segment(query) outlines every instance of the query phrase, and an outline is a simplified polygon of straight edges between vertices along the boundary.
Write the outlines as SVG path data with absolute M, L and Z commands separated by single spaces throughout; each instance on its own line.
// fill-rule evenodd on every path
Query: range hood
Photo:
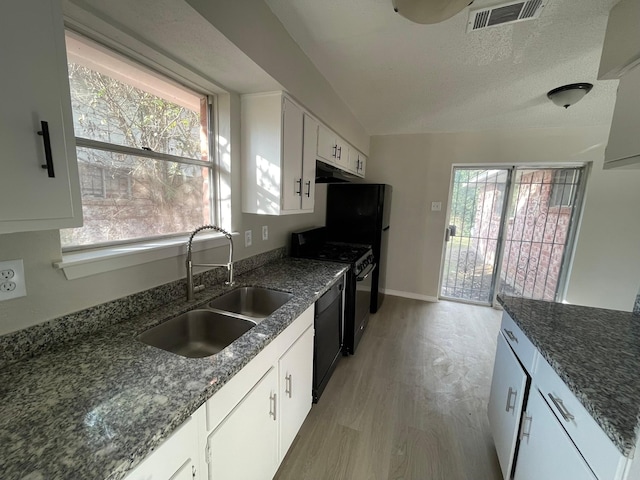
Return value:
M 315 183 L 340 183 L 351 182 L 359 177 L 346 172 L 336 167 L 317 160 L 316 161 L 316 174 Z

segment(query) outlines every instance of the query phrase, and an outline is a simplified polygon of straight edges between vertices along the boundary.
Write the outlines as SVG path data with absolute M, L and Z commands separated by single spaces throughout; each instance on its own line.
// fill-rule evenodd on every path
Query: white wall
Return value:
M 367 181 L 384 182 L 394 185 L 386 288 L 420 297 L 437 298 L 452 165 L 458 164 L 508 165 L 563 162 L 594 162 L 588 183 L 584 214 L 567 293 L 567 302 L 631 311 L 640 283 L 640 216 L 636 213 L 640 202 L 640 171 L 602 171 L 603 154 L 608 135 L 606 126 L 575 129 L 540 129 L 462 133 L 374 136 L 371 140 L 371 153 L 367 167 Z M 430 212 L 431 201 L 443 201 L 442 212 Z

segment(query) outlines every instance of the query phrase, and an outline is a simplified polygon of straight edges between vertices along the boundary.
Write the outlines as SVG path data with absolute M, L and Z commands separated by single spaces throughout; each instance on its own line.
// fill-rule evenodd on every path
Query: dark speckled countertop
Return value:
M 284 258 L 239 276 L 234 287 L 218 287 L 198 294 L 193 302 L 177 302 L 124 322 L 108 326 L 104 330 L 42 355 L 12 364 L 0 371 L 0 474 L 2 480 L 104 479 L 119 480 L 167 437 L 333 284 L 346 268 L 343 264 Z M 141 343 L 135 338 L 138 334 L 172 316 L 200 305 L 232 288 L 245 285 L 263 286 L 293 293 L 293 299 L 217 355 L 199 359 L 181 357 Z
M 640 425 L 640 316 L 627 312 L 503 296 L 498 296 L 500 303 L 579 400 L 612 441 L 624 455 L 629 456 L 633 453 Z

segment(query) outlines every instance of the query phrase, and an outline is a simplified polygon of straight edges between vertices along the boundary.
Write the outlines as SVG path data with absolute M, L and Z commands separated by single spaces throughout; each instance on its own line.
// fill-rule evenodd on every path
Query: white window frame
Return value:
M 171 258 L 186 254 L 186 245 L 190 232 L 147 238 L 141 238 L 105 244 L 69 247 L 61 248 L 61 260 L 52 263 L 55 268 L 63 270 L 67 279 L 71 280 L 160 260 Z M 196 75 L 197 83 L 189 80 L 167 68 L 156 63 L 141 54 L 127 55 L 131 51 L 100 35 L 93 35 L 67 19 L 66 29 L 85 37 L 119 54 L 132 59 L 144 67 L 151 68 L 166 77 L 197 91 L 204 92 L 209 101 L 209 154 L 211 161 L 207 162 L 178 157 L 181 161 L 210 167 L 210 200 L 212 223 L 221 222 L 220 174 L 221 164 L 218 156 L 219 126 L 218 95 L 208 87 L 203 89 L 202 85 L 213 85 L 208 81 Z M 193 242 L 193 252 L 226 246 L 228 242 L 224 235 L 216 232 L 199 235 Z M 123 150 L 130 150 L 132 154 L 157 159 L 162 158 L 176 162 L 176 156 L 155 152 L 147 152 L 133 148 L 122 146 Z M 77 137 L 76 142 L 77 147 L 99 148 L 102 142 Z M 113 144 L 107 144 L 112 152 Z M 238 232 L 233 232 L 232 236 L 239 236 Z M 230 230 L 230 225 L 221 225 Z M 189 72 L 192 80 L 195 74 Z

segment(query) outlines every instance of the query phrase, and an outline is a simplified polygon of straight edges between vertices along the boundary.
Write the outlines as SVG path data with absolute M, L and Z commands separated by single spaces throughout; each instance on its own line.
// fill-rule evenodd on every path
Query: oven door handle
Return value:
M 371 264 L 362 272 L 360 276 L 356 277 L 356 281 L 360 282 L 366 280 L 373 270 L 376 268 L 377 264 L 373 263 L 374 264 Z

